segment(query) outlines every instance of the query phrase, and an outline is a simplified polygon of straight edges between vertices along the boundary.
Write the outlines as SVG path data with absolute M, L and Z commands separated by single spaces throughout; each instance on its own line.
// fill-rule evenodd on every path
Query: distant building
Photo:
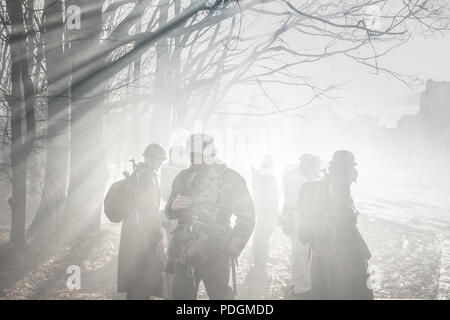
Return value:
M 409 115 L 404 117 L 398 122 L 397 133 L 398 142 L 403 146 L 403 151 L 414 154 L 418 154 L 426 157 L 431 154 L 435 155 L 435 159 L 439 162 L 445 162 L 446 155 L 450 154 L 450 82 L 446 81 L 437 81 L 429 80 L 426 85 L 426 90 L 421 94 L 420 105 L 420 111 L 415 115 Z
M 450 82 L 446 81 L 436 82 L 438 81 L 428 80 L 426 87 L 426 91 L 423 92 L 421 96 L 420 107 L 420 114 L 427 124 L 437 130 L 445 130 L 450 124 Z
M 436 146 L 436 147 L 448 149 L 450 148 L 450 82 L 446 81 L 439 82 L 431 80 L 427 82 L 426 91 L 422 93 L 421 98 L 419 115 L 424 123 L 424 128 L 429 142 Z

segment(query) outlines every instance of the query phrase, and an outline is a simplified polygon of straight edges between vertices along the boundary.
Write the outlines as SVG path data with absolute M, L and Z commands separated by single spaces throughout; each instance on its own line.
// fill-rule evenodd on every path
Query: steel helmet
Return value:
M 356 166 L 357 164 L 355 161 L 355 157 L 353 153 L 349 151 L 345 150 L 339 150 L 334 153 L 332 159 L 330 163 L 332 165 L 343 165 Z
M 158 144 L 157 144 L 154 143 L 147 146 L 143 154 L 144 157 L 155 157 L 161 160 L 166 160 L 167 158 L 166 152 L 164 148 Z

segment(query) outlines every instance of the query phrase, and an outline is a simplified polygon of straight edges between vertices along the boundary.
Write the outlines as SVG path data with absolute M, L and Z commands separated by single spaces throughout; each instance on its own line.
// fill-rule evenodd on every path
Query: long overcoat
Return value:
M 142 170 L 137 177 L 135 197 L 135 209 L 124 220 L 122 225 L 118 261 L 118 269 L 117 292 L 127 292 L 130 299 L 147 299 L 151 296 L 161 296 L 162 284 L 162 275 L 164 264 L 162 252 L 162 231 L 159 212 L 160 200 L 160 193 L 156 174 L 150 170 Z
M 369 250 L 357 227 L 357 219 L 358 213 L 354 207 L 349 185 L 337 179 L 331 179 L 327 176 L 320 181 L 305 184 L 300 191 L 298 207 L 300 212 L 300 223 L 298 227 L 300 241 L 311 244 L 312 254 L 311 272 L 312 280 L 312 294 L 314 299 L 343 299 L 347 300 L 354 299 L 362 300 L 373 299 L 373 293 L 371 289 L 368 266 L 368 261 L 371 255 Z

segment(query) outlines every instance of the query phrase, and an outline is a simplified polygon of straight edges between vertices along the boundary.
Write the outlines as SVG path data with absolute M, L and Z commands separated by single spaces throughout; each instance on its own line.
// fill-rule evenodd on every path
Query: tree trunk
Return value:
M 169 139 L 171 120 L 171 106 L 169 90 L 169 80 L 169 47 L 167 39 L 164 37 L 157 41 L 156 71 L 155 84 L 156 82 L 155 93 L 155 99 L 152 113 L 150 133 L 150 141 L 156 143 L 167 144 Z M 160 0 L 158 6 L 160 12 L 159 15 L 159 28 L 161 28 L 167 24 L 169 3 L 169 0 Z
M 11 228 L 11 243 L 16 246 L 22 246 L 25 242 L 26 214 L 27 186 L 27 160 L 32 148 L 35 135 L 35 115 L 34 110 L 35 98 L 34 87 L 29 73 L 28 56 L 26 40 L 25 24 L 21 1 L 13 0 L 8 0 L 6 3 L 8 14 L 11 21 L 11 32 L 9 35 L 9 40 L 11 59 L 11 96 L 8 100 L 11 110 L 11 132 L 12 140 L 11 155 L 12 177 L 12 195 L 10 202 L 12 211 Z M 23 122 L 22 119 L 23 101 L 24 102 L 26 121 L 26 134 L 24 140 L 22 126 Z
M 130 136 L 131 140 L 130 143 L 132 155 L 135 159 L 142 154 L 143 149 L 141 137 L 141 130 L 143 108 L 141 102 L 138 102 L 132 109 L 132 116 L 130 130 Z M 134 84 L 137 88 L 136 94 L 140 95 L 142 93 L 141 86 L 141 74 L 142 60 L 139 56 L 135 61 L 133 65 L 133 78 Z M 136 33 L 140 33 L 142 28 L 142 20 L 140 16 L 136 24 Z
M 72 102 L 71 110 L 70 167 L 68 197 L 65 212 L 64 222 L 71 232 L 78 234 L 88 231 L 95 231 L 99 229 L 104 190 L 107 177 L 107 173 L 103 143 L 103 114 L 104 94 L 100 88 L 87 88 L 82 83 L 72 84 L 71 91 Z M 94 55 L 99 45 L 102 31 L 102 12 L 103 0 L 90 1 L 82 0 L 74 0 L 69 3 L 81 7 L 81 30 L 71 30 L 71 54 L 73 66 L 78 64 L 78 59 L 82 59 L 84 55 Z M 104 59 L 97 59 L 100 66 L 105 63 Z
M 68 62 L 64 53 L 64 31 L 63 8 L 61 0 L 45 0 L 44 11 L 44 30 L 43 34 L 47 75 L 48 108 L 47 135 L 47 147 L 44 183 L 41 201 L 33 221 L 28 231 L 28 237 L 33 238 L 39 234 L 46 234 L 53 231 L 58 219 L 63 213 L 67 190 L 67 185 L 69 150 L 68 146 L 70 93 L 68 76 L 62 78 L 60 74 L 61 66 Z
M 12 176 L 11 180 L 12 186 L 12 195 L 10 199 L 11 211 L 12 214 L 10 239 L 12 244 L 16 246 L 22 246 L 25 242 L 26 201 L 26 170 L 27 164 L 24 155 L 24 147 L 22 131 L 22 95 L 20 63 L 17 59 L 20 55 L 17 47 L 12 40 L 10 44 L 11 60 L 11 96 L 8 100 L 11 110 L 11 137 L 12 141 L 11 150 L 11 160 Z

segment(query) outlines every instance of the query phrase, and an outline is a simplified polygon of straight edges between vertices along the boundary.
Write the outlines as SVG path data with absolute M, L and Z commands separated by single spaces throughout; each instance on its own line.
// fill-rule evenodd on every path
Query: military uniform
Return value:
M 312 296 L 315 299 L 373 299 L 373 293 L 369 286 L 368 260 L 370 256 L 370 252 L 357 227 L 357 212 L 354 207 L 349 185 L 338 178 L 331 179 L 327 175 L 322 180 L 304 184 L 300 192 L 298 205 L 301 222 L 299 226 L 299 237 L 302 242 L 311 244 L 312 254 L 311 274 Z
M 237 243 L 239 252 L 244 248 L 250 237 L 255 225 L 255 216 L 253 204 L 245 180 L 235 171 L 228 168 L 223 164 L 191 165 L 191 167 L 180 172 L 174 180 L 171 193 L 165 209 L 166 215 L 169 219 L 176 219 L 178 223 L 171 240 L 169 248 L 169 264 L 175 274 L 173 291 L 174 299 L 196 299 L 199 282 L 203 281 L 210 299 L 233 299 L 233 292 L 229 285 L 229 277 L 231 256 L 228 247 L 230 241 Z M 172 203 L 178 194 L 192 197 L 192 203 L 188 208 L 175 211 L 171 210 Z M 231 226 L 230 219 L 232 215 L 236 216 L 235 226 Z
M 162 274 L 164 266 L 164 262 L 162 256 L 162 229 L 159 215 L 160 195 L 158 183 L 156 175 L 153 171 L 144 167 L 139 169 L 139 176 L 136 182 L 136 189 L 135 210 L 126 217 L 122 225 L 118 262 L 118 292 L 127 292 L 127 298 L 132 300 L 139 299 L 147 299 L 152 296 L 161 296 L 162 292 Z

